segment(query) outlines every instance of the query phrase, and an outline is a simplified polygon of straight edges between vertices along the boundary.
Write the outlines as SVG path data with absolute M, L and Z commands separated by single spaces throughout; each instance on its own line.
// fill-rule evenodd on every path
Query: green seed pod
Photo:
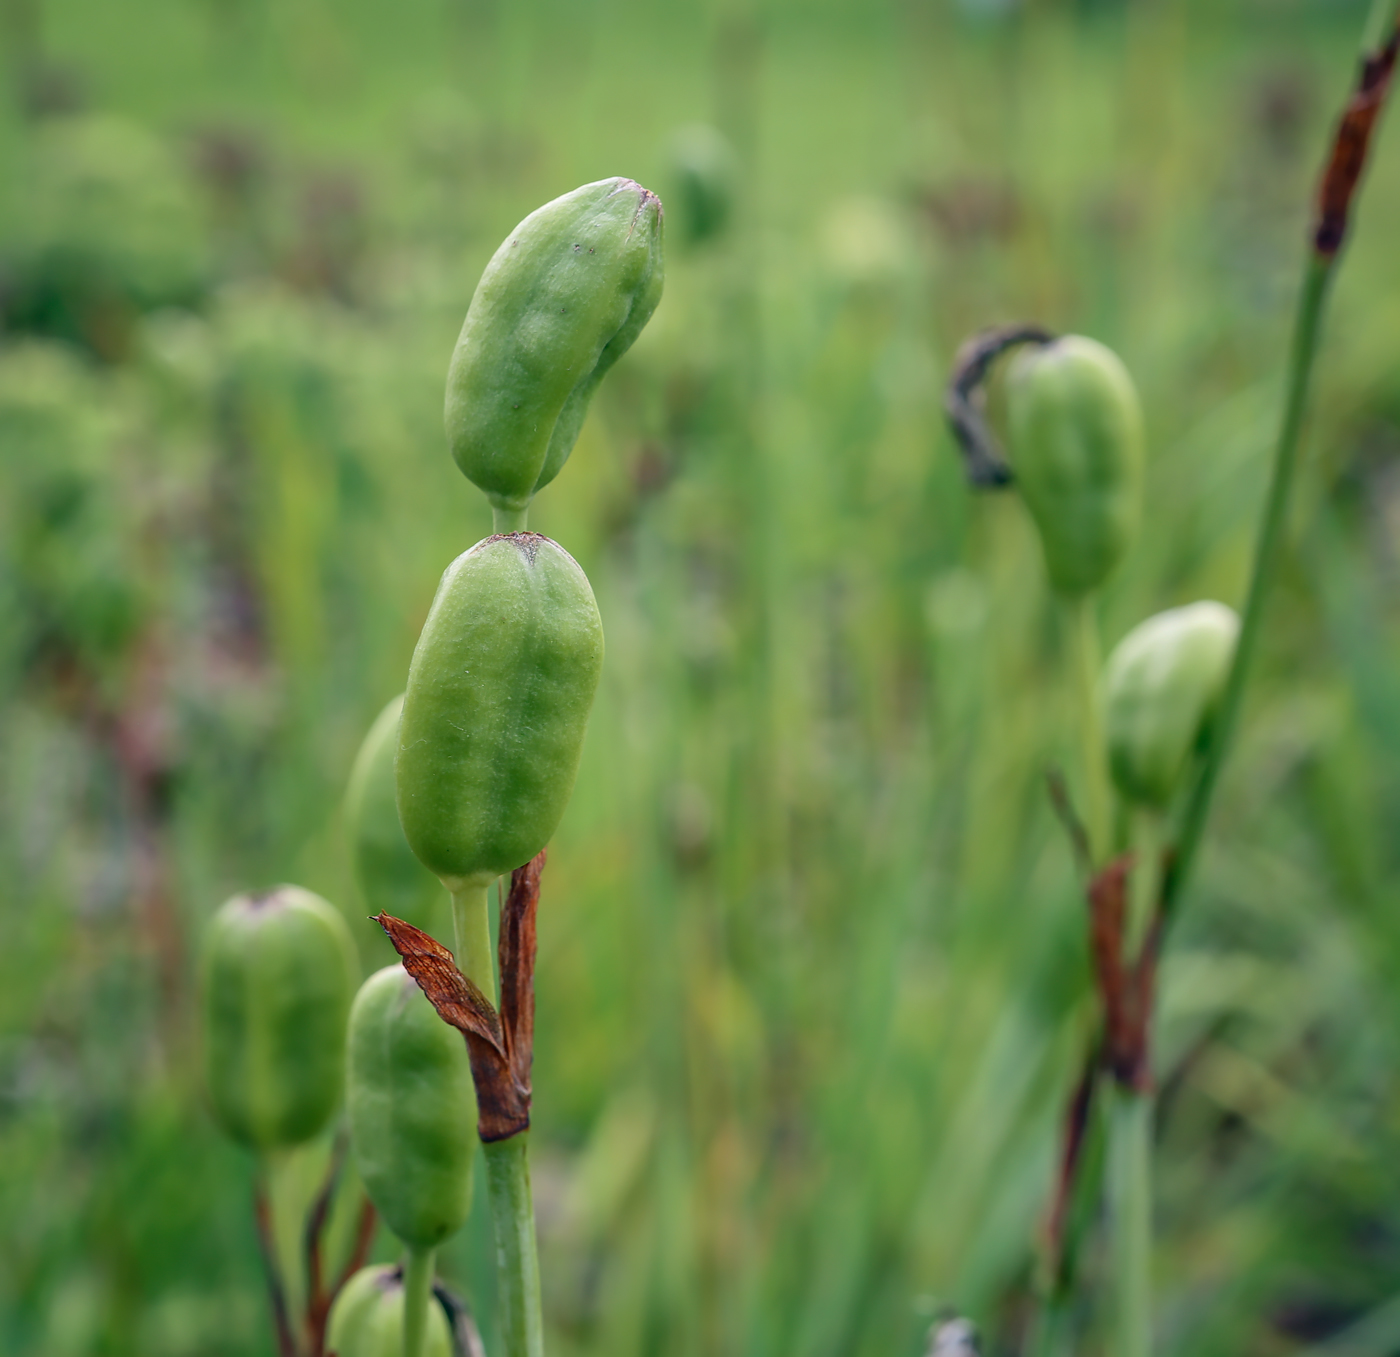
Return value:
M 488 537 L 455 560 L 443 576 L 412 660 L 401 724 L 396 770 L 399 813 L 407 839 L 420 860 L 452 890 L 486 883 L 528 862 L 552 837 L 571 794 L 604 651 L 601 623 L 588 579 L 571 556 L 551 540 L 532 532 Z
M 347 1099 L 352 1148 L 365 1188 L 380 1215 L 401 1242 L 420 1249 L 435 1247 L 460 1229 L 470 1211 L 476 1101 L 467 1048 L 459 1031 L 445 1024 L 402 965 L 396 963 L 373 974 L 361 988 L 351 1011 L 348 1042 Z
M 428 921 L 434 906 L 443 894 L 440 881 L 420 863 L 407 843 L 399 818 L 395 797 L 394 765 L 403 700 L 402 694 L 386 704 L 363 741 L 352 770 L 345 803 L 346 826 L 350 842 L 353 879 L 369 914 L 385 912 L 432 932 Z
M 1126 368 L 1112 351 L 1091 339 L 1069 335 L 1042 346 L 1026 347 L 1017 354 L 1008 374 L 1008 445 L 1016 481 L 1038 528 L 1051 585 L 1060 593 L 1075 598 L 1098 587 L 1122 559 L 1139 525 L 1145 453 L 1141 411 L 1135 389 Z
M 235 896 L 222 906 L 211 923 L 203 948 L 207 1077 L 214 1110 L 223 1128 L 238 1141 L 260 1151 L 299 1144 L 319 1134 L 337 1108 L 343 1087 L 346 1022 L 359 971 L 350 931 L 338 911 L 322 898 L 295 886 L 282 886 L 265 893 Z
M 659 198 L 632 180 L 616 178 L 587 184 L 539 208 L 518 225 L 490 260 L 474 294 L 448 372 L 445 417 L 449 442 L 457 464 L 499 510 L 520 511 L 559 472 L 576 442 L 591 398 L 606 372 L 630 347 L 658 304 L 662 288 L 662 208 Z
M 377 1265 L 364 1268 L 355 1274 L 340 1291 L 330 1312 L 327 1333 L 327 1351 L 337 1357 L 402 1357 L 403 1346 L 402 1317 L 404 1292 L 401 1270 L 394 1265 Z M 429 1307 L 429 1317 L 424 1346 L 424 1357 L 455 1357 L 446 1316 L 441 1305 L 433 1301 Z
M 1112 778 L 1127 800 L 1161 808 L 1168 804 L 1180 786 L 1193 752 L 1198 748 L 1219 703 L 1233 655 L 1239 624 L 1236 612 L 1219 602 L 1204 601 L 1156 614 L 1129 632 L 1111 653 L 1105 669 L 1104 693 L 1106 734 Z

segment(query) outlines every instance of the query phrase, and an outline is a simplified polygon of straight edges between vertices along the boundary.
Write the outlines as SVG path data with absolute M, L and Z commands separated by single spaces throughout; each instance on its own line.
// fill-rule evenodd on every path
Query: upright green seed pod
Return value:
M 388 913 L 428 930 L 434 903 L 444 895 L 440 881 L 420 863 L 405 839 L 396 804 L 394 768 L 403 698 L 401 694 L 386 705 L 367 734 L 356 757 L 346 795 L 345 812 L 354 881 L 369 914 Z
M 529 861 L 552 837 L 570 796 L 604 652 L 601 623 L 588 579 L 570 555 L 550 539 L 530 532 L 487 537 L 452 563 L 443 576 L 411 662 L 400 732 L 396 771 L 399 813 L 407 839 L 420 860 L 452 890 L 481 886 Z
M 534 494 L 557 475 L 575 444 L 591 398 L 606 372 L 630 347 L 658 304 L 663 283 L 661 202 L 658 197 L 630 179 L 616 178 L 587 184 L 539 208 L 518 225 L 487 264 L 471 303 L 449 367 L 444 418 L 455 462 L 501 512 L 522 514 Z
M 1119 792 L 1131 802 L 1161 809 L 1173 799 L 1222 696 L 1238 633 L 1239 619 L 1233 610 L 1219 602 L 1204 601 L 1156 614 L 1129 632 L 1111 653 L 1105 669 L 1104 702 L 1110 769 Z
M 281 886 L 265 893 L 237 895 L 223 905 L 211 923 L 204 945 L 204 995 L 207 1080 L 215 1115 L 229 1135 L 254 1149 L 267 1150 L 302 1143 L 320 1133 L 336 1109 L 343 1089 L 346 1023 L 359 969 L 352 939 L 339 911 L 323 899 L 296 886 Z
M 402 1357 L 404 1288 L 400 1269 L 390 1264 L 366 1267 L 355 1274 L 338 1293 L 329 1317 L 326 1349 L 336 1357 Z M 441 1307 L 434 1302 L 430 1307 L 423 1357 L 455 1357 L 446 1316 Z
M 1101 585 L 1123 557 L 1139 525 L 1145 452 L 1141 411 L 1134 384 L 1115 353 L 1091 339 L 1068 335 L 1043 346 L 1029 346 L 1019 351 L 1008 373 L 1008 448 L 1017 485 L 1038 528 L 1049 578 L 1056 591 L 1070 597 L 1080 597 Z
M 361 988 L 351 1011 L 348 1044 L 347 1103 L 353 1153 L 368 1195 L 384 1221 L 400 1240 L 414 1249 L 433 1249 L 457 1231 L 468 1217 L 471 1201 L 476 1103 L 469 1058 L 460 1032 L 443 1022 L 403 966 L 395 963 L 371 976 Z

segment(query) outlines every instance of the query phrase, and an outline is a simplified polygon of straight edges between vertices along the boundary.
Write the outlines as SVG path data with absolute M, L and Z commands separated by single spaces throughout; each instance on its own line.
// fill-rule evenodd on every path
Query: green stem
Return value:
M 1285 407 L 1261 529 L 1257 540 L 1249 590 L 1225 692 L 1200 772 L 1184 814 L 1173 863 L 1164 883 L 1162 909 L 1169 920 L 1174 913 L 1199 849 L 1216 784 L 1231 743 L 1256 651 L 1267 597 L 1277 571 L 1296 472 L 1302 428 L 1320 336 L 1321 323 L 1336 256 L 1311 255 L 1298 305 L 1288 371 Z
M 1153 807 L 1133 807 L 1130 823 L 1134 862 L 1129 884 L 1129 905 L 1123 953 L 1126 962 L 1131 965 L 1139 957 L 1153 917 L 1161 888 L 1164 827 L 1161 813 Z
M 1151 1095 L 1115 1083 L 1111 1089 L 1110 1140 L 1108 1159 L 1108 1184 L 1111 1234 L 1110 1263 L 1115 1303 L 1114 1317 L 1116 1341 L 1112 1349 L 1114 1357 L 1151 1357 L 1152 1147 L 1153 1100 Z
M 492 1003 L 496 1003 L 496 985 L 488 903 L 489 885 L 467 884 L 451 892 L 456 961 L 463 974 L 473 981 Z
M 434 1274 L 435 1249 L 409 1246 L 405 1256 L 403 1275 L 403 1357 L 423 1357 Z
M 540 1280 L 528 1162 L 528 1131 L 507 1139 L 483 1144 L 495 1228 L 497 1272 L 499 1289 L 499 1325 L 505 1357 L 543 1357 L 544 1346 Z
M 1098 867 L 1109 853 L 1111 804 L 1107 775 L 1107 763 L 1099 696 L 1101 658 L 1097 622 L 1092 597 L 1086 596 L 1065 601 L 1079 720 L 1085 823 L 1092 863 Z
M 528 507 L 516 509 L 492 505 L 493 521 L 493 533 L 502 534 L 527 531 Z

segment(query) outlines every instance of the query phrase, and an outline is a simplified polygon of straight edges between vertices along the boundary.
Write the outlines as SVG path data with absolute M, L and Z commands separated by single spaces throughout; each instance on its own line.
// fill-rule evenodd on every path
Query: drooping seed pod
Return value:
M 346 795 L 345 814 L 354 881 L 369 915 L 385 912 L 432 932 L 428 918 L 443 893 L 440 881 L 417 859 L 404 836 L 396 804 L 394 765 L 403 700 L 402 694 L 389 702 L 377 717 L 356 755 Z
M 552 540 L 531 532 L 488 537 L 452 562 L 442 579 L 412 659 L 401 724 L 396 770 L 399 815 L 408 840 L 420 860 L 452 890 L 483 884 L 528 862 L 552 837 L 571 793 L 603 657 L 602 625 L 588 580 L 573 558 Z
M 1020 350 L 1010 368 L 1007 392 L 1009 452 L 1016 482 L 1038 529 L 1051 585 L 1061 594 L 1076 598 L 1100 586 L 1127 552 L 1140 520 L 1144 457 L 1143 423 L 1137 393 L 1127 370 L 1113 352 L 1092 339 L 1073 335 Z
M 337 1296 L 329 1316 L 326 1349 L 337 1357 L 402 1357 L 404 1288 L 401 1269 L 392 1265 L 375 1265 L 360 1270 L 346 1283 Z M 446 1315 L 441 1306 L 434 1302 L 429 1306 L 429 1317 L 424 1346 L 424 1357 L 455 1357 Z
M 296 886 L 281 886 L 265 893 L 234 896 L 220 908 L 209 928 L 204 947 L 204 1001 L 207 1080 L 215 1115 L 229 1135 L 254 1149 L 265 1150 L 302 1143 L 321 1132 L 337 1108 L 343 1088 L 346 1023 L 359 971 L 353 941 L 339 912 L 324 899 Z
M 470 1211 L 476 1103 L 468 1052 L 459 1032 L 442 1021 L 405 968 L 396 963 L 375 973 L 362 986 L 351 1011 L 348 1042 L 347 1099 L 352 1149 L 367 1193 L 385 1223 L 402 1242 L 419 1250 L 435 1247 L 460 1229 Z
M 1106 662 L 1104 686 L 1105 723 L 1111 773 L 1122 796 L 1133 802 L 1159 808 L 1169 803 L 1181 785 L 1190 760 L 1206 732 L 1221 698 L 1240 626 L 1235 611 L 1218 602 L 1204 601 L 1158 613 L 1137 626 L 1120 641 Z
M 677 208 L 682 235 L 686 243 L 697 245 L 720 236 L 728 225 L 735 195 L 736 159 L 727 141 L 716 129 L 704 124 L 696 124 L 679 129 L 672 141 L 673 176 L 676 192 L 672 199 L 673 213 Z
M 537 209 L 513 230 L 487 265 L 471 302 L 449 368 L 444 418 L 455 462 L 498 509 L 519 511 L 559 472 L 577 440 L 591 397 L 607 371 L 633 343 L 659 303 L 663 282 L 661 201 L 633 180 L 616 178 L 587 184 Z

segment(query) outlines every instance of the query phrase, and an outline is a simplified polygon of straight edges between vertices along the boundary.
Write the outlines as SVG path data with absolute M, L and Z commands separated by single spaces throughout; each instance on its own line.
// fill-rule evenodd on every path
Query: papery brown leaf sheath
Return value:
M 498 951 L 503 1006 L 499 1015 L 477 986 L 458 969 L 451 952 L 429 935 L 386 913 L 377 916 L 407 969 L 444 1021 L 463 1033 L 470 1055 L 478 1104 L 478 1134 L 485 1143 L 505 1139 L 528 1129 L 531 1094 L 530 1078 L 533 1055 L 534 992 L 533 975 L 536 953 L 536 917 L 545 850 L 512 874 L 511 886 L 502 911 Z
M 1130 964 L 1123 956 L 1127 887 L 1133 856 L 1125 854 L 1104 867 L 1089 885 L 1091 954 L 1105 1014 L 1104 1064 L 1120 1084 L 1145 1092 L 1151 1087 L 1149 1037 L 1154 998 L 1156 963 L 1161 933 L 1161 914 L 1155 913 L 1138 958 Z
M 1345 239 L 1351 203 L 1367 158 L 1371 136 L 1389 90 L 1400 47 L 1400 28 L 1396 29 L 1384 47 L 1363 59 L 1356 89 L 1345 110 L 1336 132 L 1330 158 L 1319 189 L 1314 244 L 1317 253 L 1328 259 L 1336 255 Z

